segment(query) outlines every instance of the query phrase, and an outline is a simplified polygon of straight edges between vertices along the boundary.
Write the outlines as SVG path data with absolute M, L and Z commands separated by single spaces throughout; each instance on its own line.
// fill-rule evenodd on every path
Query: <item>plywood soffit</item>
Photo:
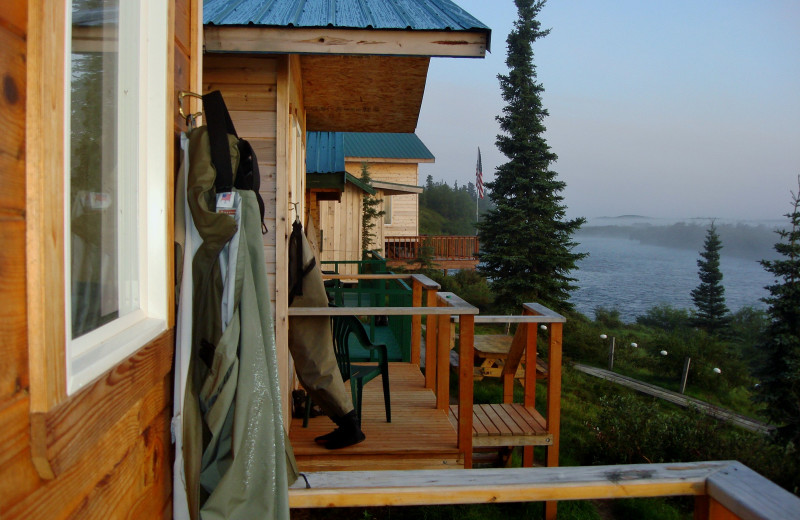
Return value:
M 305 55 L 301 57 L 302 77 L 308 131 L 379 132 L 415 132 L 424 91 L 429 61 L 427 57 L 373 56 L 343 56 Z

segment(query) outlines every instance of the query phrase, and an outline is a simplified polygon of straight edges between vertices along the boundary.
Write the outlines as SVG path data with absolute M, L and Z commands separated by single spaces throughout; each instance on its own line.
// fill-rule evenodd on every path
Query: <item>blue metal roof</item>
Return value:
M 342 132 L 307 132 L 306 159 L 306 173 L 345 173 L 345 166 L 343 136 Z
M 379 158 L 434 160 L 434 156 L 415 133 L 379 133 L 347 132 L 344 135 L 344 153 L 346 157 Z
M 245 25 L 287 27 L 325 27 L 366 29 L 441 30 L 462 31 L 477 30 L 489 32 L 489 28 L 450 0 L 204 0 L 204 24 L 225 25 Z

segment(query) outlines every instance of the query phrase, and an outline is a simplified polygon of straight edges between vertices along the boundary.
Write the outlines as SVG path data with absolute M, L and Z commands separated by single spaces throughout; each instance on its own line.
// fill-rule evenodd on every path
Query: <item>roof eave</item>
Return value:
M 294 27 L 236 26 L 204 25 L 205 52 L 231 52 L 297 54 L 334 54 L 406 56 L 455 57 L 484 58 L 490 39 L 491 30 L 479 29 L 464 31 L 434 30 L 351 29 L 327 27 L 298 28 Z
M 403 158 L 381 157 L 367 157 L 345 156 L 345 162 L 368 163 L 382 163 L 405 164 L 435 163 L 435 158 L 409 158 L 407 157 Z

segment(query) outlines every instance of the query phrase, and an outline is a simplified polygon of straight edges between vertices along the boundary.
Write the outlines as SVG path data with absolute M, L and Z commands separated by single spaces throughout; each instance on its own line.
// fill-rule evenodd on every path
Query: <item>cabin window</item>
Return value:
M 163 3 L 155 0 L 73 0 L 67 3 L 67 30 L 64 181 L 65 313 L 67 352 L 67 392 L 72 393 L 166 330 L 166 163 L 167 13 Z
M 385 225 L 392 225 L 392 201 L 393 197 L 389 195 L 385 195 L 383 199 L 384 222 Z

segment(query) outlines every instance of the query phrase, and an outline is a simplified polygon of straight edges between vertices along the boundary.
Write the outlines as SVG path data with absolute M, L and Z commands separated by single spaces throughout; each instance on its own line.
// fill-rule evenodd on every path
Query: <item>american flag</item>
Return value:
M 480 151 L 478 147 L 478 154 L 476 170 L 476 184 L 477 192 L 480 199 L 484 198 L 484 192 L 482 176 L 482 167 Z

